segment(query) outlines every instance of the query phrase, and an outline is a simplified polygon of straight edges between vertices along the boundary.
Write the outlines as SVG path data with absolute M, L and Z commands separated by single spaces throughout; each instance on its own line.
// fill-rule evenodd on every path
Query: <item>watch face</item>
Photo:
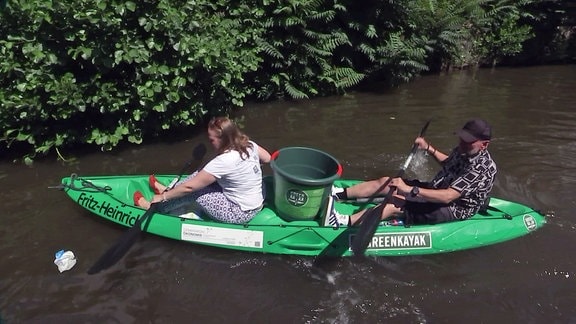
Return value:
M 412 188 L 411 192 L 412 196 L 417 196 L 419 192 L 419 188 L 417 187 L 412 187 Z

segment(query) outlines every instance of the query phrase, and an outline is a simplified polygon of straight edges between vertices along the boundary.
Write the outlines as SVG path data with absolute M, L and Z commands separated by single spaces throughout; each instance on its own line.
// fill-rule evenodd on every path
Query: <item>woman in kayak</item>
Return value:
M 431 182 L 384 177 L 359 184 L 334 193 L 337 199 L 346 199 L 382 195 L 386 195 L 391 188 L 396 189 L 396 193 L 382 211 L 381 220 L 404 213 L 409 220 L 419 224 L 432 224 L 467 219 L 476 213 L 487 201 L 488 195 L 492 188 L 497 170 L 496 166 L 487 149 L 491 139 L 491 127 L 485 120 L 479 119 L 469 120 L 457 134 L 459 138 L 459 144 L 448 156 L 433 147 L 422 137 L 418 137 L 415 141 L 419 148 L 425 150 L 443 167 Z M 348 217 L 336 213 L 339 225 L 356 225 L 361 223 L 366 209 Z
M 191 199 L 197 203 L 214 219 L 222 222 L 240 224 L 250 221 L 258 211 L 262 209 L 264 197 L 263 196 L 261 163 L 269 163 L 271 157 L 268 151 L 251 141 L 248 136 L 241 131 L 233 121 L 225 117 L 215 117 L 209 123 L 207 132 L 209 140 L 217 154 L 204 168 L 192 174 L 178 183 L 172 189 L 168 190 L 151 175 L 149 179 L 150 186 L 156 193 L 151 201 L 147 201 L 139 191 L 134 193 L 134 205 L 148 209 L 151 203 L 164 202 L 160 206 L 160 211 L 166 213 L 172 213 L 184 204 L 189 204 Z

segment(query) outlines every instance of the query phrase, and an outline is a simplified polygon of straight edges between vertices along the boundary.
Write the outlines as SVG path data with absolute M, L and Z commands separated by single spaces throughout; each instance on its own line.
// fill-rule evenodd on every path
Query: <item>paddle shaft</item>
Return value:
M 355 255 L 362 255 L 366 250 L 381 220 L 381 217 L 383 210 L 397 188 L 394 187 L 390 187 L 388 192 L 381 203 L 377 206 L 367 210 L 362 217 L 362 222 L 352 243 L 351 249 Z M 414 156 L 418 148 L 418 144 L 414 142 L 410 153 L 406 160 L 402 165 L 395 178 L 403 176 Z M 393 177 L 389 177 L 387 181 L 379 187 L 372 196 L 368 198 L 367 205 L 374 200 L 379 192 L 388 186 Z M 419 133 L 418 137 L 423 137 L 430 123 L 429 119 Z
M 185 171 L 191 166 L 194 161 L 201 161 L 204 156 L 206 153 L 206 146 L 202 144 L 198 144 L 200 145 L 196 146 L 193 152 L 193 158 L 187 162 L 184 166 L 180 171 L 177 178 L 176 178 L 164 189 L 163 193 L 173 188 L 178 182 L 181 178 Z
M 105 252 L 86 273 L 90 274 L 94 274 L 106 269 L 117 263 L 127 252 L 142 232 L 142 224 L 150 219 L 152 215 L 156 212 L 161 203 L 152 203 L 143 215 L 139 217 L 132 227 L 118 239 L 118 241 Z M 185 170 L 191 165 L 193 161 L 198 161 L 198 166 L 206 152 L 206 148 L 204 144 L 199 144 L 193 151 L 194 159 L 187 163 L 180 173 L 177 179 L 180 179 Z

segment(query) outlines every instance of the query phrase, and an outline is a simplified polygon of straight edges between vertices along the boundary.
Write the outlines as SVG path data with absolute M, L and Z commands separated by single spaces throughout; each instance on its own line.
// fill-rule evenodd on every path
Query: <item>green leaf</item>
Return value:
M 180 100 L 180 97 L 178 93 L 176 92 L 169 92 L 167 96 L 168 101 L 177 102 Z
M 170 73 L 170 69 L 166 65 L 162 65 L 158 67 L 157 71 L 163 75 L 168 75 Z
M 134 2 L 128 1 L 125 3 L 126 9 L 127 9 L 132 12 L 134 12 L 136 8 L 136 4 Z

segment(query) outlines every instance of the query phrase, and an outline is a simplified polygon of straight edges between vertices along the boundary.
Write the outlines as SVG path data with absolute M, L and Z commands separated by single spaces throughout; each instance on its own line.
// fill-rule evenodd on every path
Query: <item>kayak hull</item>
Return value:
M 264 181 L 268 192 L 264 207 L 249 223 L 240 225 L 212 221 L 197 208 L 184 215 L 179 216 L 155 213 L 142 226 L 143 231 L 172 239 L 222 248 L 252 252 L 312 256 L 352 256 L 350 245 L 358 228 L 323 226 L 321 219 L 289 221 L 283 219 L 275 212 L 273 204 L 273 177 L 265 177 Z M 394 226 L 388 221 L 379 226 L 365 254 L 376 256 L 394 256 L 436 254 L 481 247 L 506 241 L 526 235 L 542 227 L 546 222 L 545 217 L 539 212 L 525 205 L 492 197 L 488 210 L 467 220 L 433 225 Z M 62 179 L 61 184 L 67 195 L 80 206 L 105 219 L 130 228 L 145 213 L 144 209 L 133 206 L 132 195 L 137 190 L 141 191 L 147 199 L 154 195 L 148 185 L 148 175 L 106 176 L 80 177 L 73 175 Z M 367 207 L 366 203 L 352 202 L 336 202 L 335 208 L 344 215 Z M 335 180 L 335 186 L 346 187 L 359 182 L 358 180 Z M 175 175 L 156 175 L 160 182 L 169 183 Z

